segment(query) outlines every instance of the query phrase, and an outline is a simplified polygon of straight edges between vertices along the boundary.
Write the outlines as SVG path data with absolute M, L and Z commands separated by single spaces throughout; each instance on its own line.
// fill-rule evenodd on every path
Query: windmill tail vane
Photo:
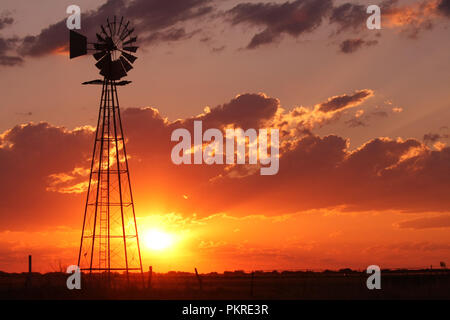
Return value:
M 130 272 L 137 271 L 143 275 L 142 261 L 139 242 L 139 238 L 124 135 L 121 119 L 117 87 L 128 84 L 132 81 L 119 80 L 126 76 L 137 58 L 134 54 L 138 48 L 135 44 L 138 37 L 133 36 L 134 28 L 130 28 L 130 22 L 124 23 L 123 17 L 118 21 L 115 16 L 112 21 L 108 18 L 105 25 L 100 25 L 100 32 L 96 34 L 96 42 L 88 44 L 87 37 L 72 30 L 70 32 L 70 59 L 85 55 L 91 52 L 96 62 L 95 66 L 99 69 L 99 74 L 103 76 L 102 80 L 87 81 L 82 84 L 91 84 L 102 85 L 99 112 L 91 163 L 89 180 L 78 259 L 78 265 L 82 271 L 90 273 L 101 273 L 109 276 L 112 272 L 125 272 L 128 278 Z

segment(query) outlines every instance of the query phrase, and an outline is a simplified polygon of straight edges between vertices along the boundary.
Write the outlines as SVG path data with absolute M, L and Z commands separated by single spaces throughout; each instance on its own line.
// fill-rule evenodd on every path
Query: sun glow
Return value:
M 167 249 L 173 245 L 174 241 L 174 237 L 170 234 L 159 230 L 153 229 L 145 232 L 143 236 L 143 241 L 145 245 L 148 249 L 159 251 Z

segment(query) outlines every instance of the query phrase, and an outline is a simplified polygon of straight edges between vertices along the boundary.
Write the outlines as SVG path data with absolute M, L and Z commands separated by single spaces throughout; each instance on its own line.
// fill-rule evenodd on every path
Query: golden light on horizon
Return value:
M 143 237 L 143 241 L 146 247 L 146 248 L 157 251 L 161 251 L 170 248 L 174 243 L 174 236 L 166 232 L 156 229 L 152 229 L 145 232 L 144 231 Z

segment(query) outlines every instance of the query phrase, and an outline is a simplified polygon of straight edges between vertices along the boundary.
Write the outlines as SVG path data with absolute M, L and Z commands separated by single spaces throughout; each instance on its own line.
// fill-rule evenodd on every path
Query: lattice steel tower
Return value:
M 86 37 L 74 31 L 70 31 L 70 59 L 84 55 L 89 51 L 94 51 L 93 55 L 97 62 L 96 66 L 99 70 L 104 80 L 93 80 L 82 84 L 97 84 L 102 85 L 99 113 L 92 157 L 89 181 L 78 260 L 78 265 L 82 270 L 90 273 L 97 272 L 103 272 L 109 276 L 111 272 L 120 271 L 125 271 L 127 275 L 133 270 L 143 273 L 135 211 L 131 186 L 125 142 L 120 113 L 117 86 L 122 86 L 130 83 L 130 81 L 118 81 L 127 75 L 137 57 L 131 54 L 136 52 L 138 48 L 135 44 L 137 37 L 132 37 L 134 29 L 129 27 L 129 22 L 125 24 L 122 16 L 119 23 L 114 16 L 114 21 L 107 20 L 106 26 L 101 25 L 101 32 L 96 34 L 97 42 L 88 44 Z

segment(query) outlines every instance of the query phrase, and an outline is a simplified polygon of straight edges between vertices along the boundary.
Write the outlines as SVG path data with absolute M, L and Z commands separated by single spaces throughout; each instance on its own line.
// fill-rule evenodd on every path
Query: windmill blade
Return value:
M 120 56 L 120 60 L 126 72 L 131 71 L 129 70 L 133 69 L 132 65 L 122 56 Z
M 122 37 L 125 32 L 127 32 L 129 23 L 131 22 L 129 21 L 128 21 L 121 33 L 120 35 L 120 39 Z
M 101 29 L 103 33 L 107 36 L 108 36 L 107 32 L 106 31 L 103 26 L 104 25 L 101 25 Z
M 123 67 L 121 62 L 118 60 L 116 60 L 111 62 L 107 67 L 101 70 L 100 74 L 101 74 L 107 77 L 108 79 L 113 80 L 118 80 L 123 77 L 127 75 L 127 74 Z
M 112 31 L 111 26 L 109 20 L 109 18 L 107 18 L 107 26 L 110 32 L 110 37 L 112 37 Z
M 123 51 L 124 50 L 135 53 L 139 47 L 135 46 L 130 46 L 128 47 L 123 47 Z
M 137 36 L 134 37 L 127 41 L 122 44 L 125 45 L 131 44 L 137 41 Z
M 96 33 L 96 38 L 97 36 L 98 41 L 102 42 L 106 42 L 106 41 L 100 34 Z
M 87 54 L 87 37 L 76 32 L 72 30 L 70 30 L 70 46 L 69 44 L 70 50 L 70 59 Z
M 111 60 L 111 55 L 109 52 L 108 54 L 104 56 L 101 60 L 98 61 L 95 65 L 98 69 L 103 70 L 106 68 L 108 68 L 112 61 Z
M 117 34 L 120 34 L 122 25 L 123 23 L 123 16 L 122 16 L 120 21 L 119 28 Z
M 98 52 L 94 54 L 93 53 L 94 58 L 98 61 L 99 60 L 105 56 L 107 52 L 105 51 L 102 51 Z
M 132 29 L 125 33 L 126 34 L 119 39 L 123 40 L 131 34 L 134 30 L 134 28 L 132 28 Z
M 137 58 L 137 57 L 127 53 L 128 52 L 125 52 L 121 50 L 120 51 L 122 52 L 122 56 L 126 58 L 126 59 L 132 63 L 134 63 L 134 62 Z
M 127 73 L 124 68 L 120 60 L 115 60 L 117 61 L 113 61 L 111 68 L 112 76 L 113 80 L 118 80 L 123 77 L 127 75 Z

